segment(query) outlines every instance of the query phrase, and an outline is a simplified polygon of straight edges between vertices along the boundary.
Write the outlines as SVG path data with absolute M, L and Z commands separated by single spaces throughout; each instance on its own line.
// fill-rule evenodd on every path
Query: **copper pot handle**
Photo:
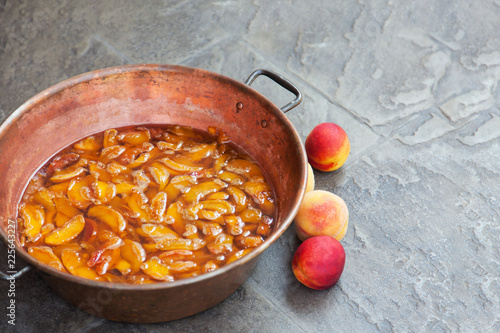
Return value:
M 246 85 L 250 86 L 258 76 L 262 75 L 266 76 L 271 79 L 278 84 L 292 93 L 296 96 L 294 100 L 282 107 L 281 110 L 284 114 L 298 105 L 302 100 L 302 94 L 298 88 L 292 83 L 290 81 L 279 74 L 263 69 L 257 69 L 251 74 L 245 82 Z

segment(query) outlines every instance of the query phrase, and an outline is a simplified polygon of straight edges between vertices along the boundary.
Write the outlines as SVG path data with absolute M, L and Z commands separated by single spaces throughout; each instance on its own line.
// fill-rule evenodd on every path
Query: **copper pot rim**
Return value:
M 188 73 L 210 77 L 216 80 L 237 86 L 255 99 L 266 101 L 267 112 L 270 112 L 289 128 L 301 159 L 303 168 L 300 179 L 300 186 L 299 193 L 293 199 L 292 209 L 285 216 L 282 222 L 263 243 L 241 258 L 216 270 L 193 277 L 186 278 L 170 282 L 158 282 L 140 285 L 114 282 L 106 282 L 96 281 L 80 277 L 60 271 L 40 262 L 28 254 L 24 249 L 20 247 L 17 241 L 15 245 L 16 251 L 24 260 L 41 271 L 68 281 L 95 288 L 107 288 L 113 290 L 153 290 L 179 287 L 196 283 L 214 278 L 248 262 L 259 256 L 285 232 L 291 224 L 298 211 L 300 203 L 304 197 L 307 177 L 307 159 L 305 149 L 299 136 L 293 125 L 280 108 L 270 101 L 263 95 L 248 85 L 224 75 L 202 69 L 178 65 L 160 64 L 131 64 L 94 70 L 74 76 L 59 82 L 49 87 L 30 98 L 9 115 L 0 125 L 0 138 L 21 117 L 33 107 L 54 95 L 68 88 L 93 80 L 119 74 L 133 72 L 171 72 Z M 0 235 L 7 244 L 7 236 L 4 229 L 0 227 Z

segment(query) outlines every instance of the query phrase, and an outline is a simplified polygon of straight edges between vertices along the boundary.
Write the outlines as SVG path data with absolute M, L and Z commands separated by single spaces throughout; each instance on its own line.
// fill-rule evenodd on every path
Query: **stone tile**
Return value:
M 282 69 L 269 61 L 266 56 L 247 43 L 230 39 L 217 44 L 196 56 L 182 62 L 183 65 L 206 69 L 235 79 L 244 82 L 249 75 L 256 69 L 267 69 L 279 73 L 295 84 L 301 91 L 303 95 L 303 101 L 295 108 L 286 113 L 290 120 L 297 130 L 303 142 L 316 125 L 325 122 L 334 122 L 342 126 L 350 138 L 351 146 L 351 160 L 376 142 L 379 136 L 368 126 L 354 117 L 348 112 L 331 102 L 320 92 L 308 83 L 287 70 Z M 266 77 L 261 76 L 256 79 L 251 87 L 257 90 L 279 107 L 284 106 L 296 97 Z

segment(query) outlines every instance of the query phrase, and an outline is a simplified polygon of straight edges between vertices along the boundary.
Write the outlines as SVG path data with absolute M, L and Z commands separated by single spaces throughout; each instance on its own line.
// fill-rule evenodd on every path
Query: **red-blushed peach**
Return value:
M 315 182 L 315 180 L 313 170 L 310 164 L 308 162 L 308 171 L 306 187 L 306 193 L 314 190 Z
M 311 166 L 321 171 L 333 171 L 339 169 L 345 162 L 350 152 L 350 143 L 346 133 L 339 125 L 332 123 L 323 123 L 316 126 L 307 137 L 305 143 L 305 147 L 309 162 Z
M 305 240 L 311 237 L 323 235 L 331 236 L 339 241 L 345 236 L 348 224 L 348 209 L 343 199 L 336 195 L 330 192 L 321 190 L 315 190 L 306 193 L 300 206 L 297 214 L 295 218 L 295 224 L 297 235 L 301 240 Z
M 320 290 L 329 288 L 336 284 L 342 274 L 345 264 L 345 251 L 341 244 L 335 239 L 329 236 L 317 236 L 308 239 L 299 246 L 294 255 L 292 262 L 292 269 L 295 276 L 301 283 L 310 288 Z

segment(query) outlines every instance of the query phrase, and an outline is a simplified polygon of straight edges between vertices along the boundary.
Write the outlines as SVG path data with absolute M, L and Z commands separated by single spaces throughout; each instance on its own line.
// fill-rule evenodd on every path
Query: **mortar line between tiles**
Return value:
M 231 36 L 226 36 L 218 40 L 214 41 L 213 41 L 207 44 L 200 48 L 195 52 L 184 58 L 176 62 L 179 64 L 182 64 L 198 56 L 209 49 L 215 46 L 225 42 L 228 40 L 231 40 Z
M 105 39 L 99 35 L 97 34 L 95 34 L 91 36 L 90 39 L 94 39 L 99 42 L 101 43 L 115 53 L 121 58 L 128 63 L 132 63 L 132 59 L 118 49 Z
M 308 330 L 304 328 L 291 317 L 281 310 L 281 308 L 277 306 L 274 302 L 272 302 L 270 298 L 269 298 L 256 287 L 252 279 L 250 277 L 247 281 L 247 285 L 249 285 L 256 293 L 264 298 L 270 305 L 276 309 L 284 316 L 294 324 L 305 333 L 309 332 Z

